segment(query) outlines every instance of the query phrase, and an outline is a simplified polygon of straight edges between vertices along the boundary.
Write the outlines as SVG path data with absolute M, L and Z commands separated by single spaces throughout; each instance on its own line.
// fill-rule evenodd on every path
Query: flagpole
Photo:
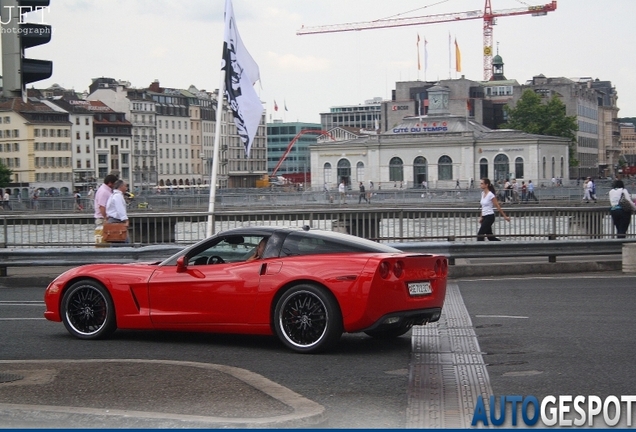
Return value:
M 212 167 L 210 177 L 210 189 L 208 211 L 208 219 L 207 223 L 206 236 L 210 237 L 213 233 L 214 216 L 215 204 L 216 188 L 218 173 L 218 165 L 220 142 L 223 102 L 224 96 L 225 70 L 221 70 L 217 104 L 215 135 L 213 149 Z

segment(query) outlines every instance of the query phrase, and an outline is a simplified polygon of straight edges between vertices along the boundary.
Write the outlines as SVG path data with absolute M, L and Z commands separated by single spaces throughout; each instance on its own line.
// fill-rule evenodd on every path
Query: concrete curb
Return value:
M 509 263 L 505 265 L 487 264 L 473 264 L 449 266 L 449 278 L 453 278 L 498 276 L 557 274 L 591 272 L 622 271 L 622 261 L 577 261 L 575 262 L 539 263 L 529 263 L 525 262 Z

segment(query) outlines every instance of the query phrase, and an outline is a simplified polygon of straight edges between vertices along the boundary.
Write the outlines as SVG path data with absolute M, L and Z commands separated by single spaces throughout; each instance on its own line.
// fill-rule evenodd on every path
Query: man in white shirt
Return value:
M 339 185 L 339 203 L 345 202 L 343 203 L 346 204 L 346 189 L 345 182 L 343 179 Z
M 127 184 L 122 180 L 117 180 L 113 186 L 113 192 L 108 201 L 106 207 L 106 211 L 108 223 L 125 223 L 127 227 L 129 223 L 127 213 L 127 208 L 124 194 L 127 190 Z

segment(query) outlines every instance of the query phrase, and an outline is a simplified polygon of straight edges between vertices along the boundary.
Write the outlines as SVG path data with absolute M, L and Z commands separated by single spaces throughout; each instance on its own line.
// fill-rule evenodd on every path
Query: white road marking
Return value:
M 480 318 L 501 318 L 520 319 L 527 319 L 530 317 L 524 316 L 518 316 L 498 315 L 475 315 L 475 317 Z

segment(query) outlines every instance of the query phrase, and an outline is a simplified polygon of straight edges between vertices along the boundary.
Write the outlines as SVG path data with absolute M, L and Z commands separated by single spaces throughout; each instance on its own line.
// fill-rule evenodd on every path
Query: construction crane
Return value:
M 557 0 L 544 5 L 528 6 L 521 8 L 492 11 L 491 0 L 485 0 L 484 11 L 476 10 L 472 11 L 405 18 L 397 18 L 381 19 L 373 21 L 310 27 L 303 27 L 297 31 L 297 35 L 303 35 L 342 32 L 384 28 L 408 26 L 479 19 L 483 19 L 483 64 L 484 80 L 488 81 L 492 78 L 493 28 L 498 17 L 523 15 L 542 16 L 557 9 Z
M 276 179 L 276 174 L 288 156 L 292 149 L 294 145 L 298 140 L 302 136 L 306 134 L 316 134 L 320 136 L 326 136 L 335 141 L 334 137 L 328 132 L 324 130 L 307 129 L 303 129 L 297 134 L 294 137 L 290 142 L 284 153 L 277 164 L 272 172 L 268 177 L 267 175 L 261 180 L 257 180 L 257 187 L 268 187 L 271 183 L 270 179 Z

